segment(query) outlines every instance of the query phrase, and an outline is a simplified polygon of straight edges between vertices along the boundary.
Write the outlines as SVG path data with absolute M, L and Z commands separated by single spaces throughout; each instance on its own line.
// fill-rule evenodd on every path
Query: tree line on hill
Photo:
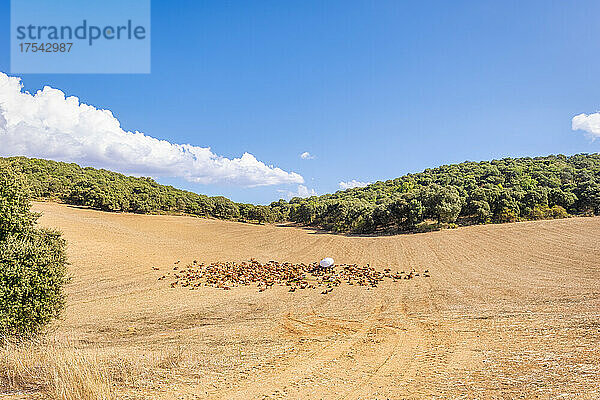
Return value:
M 497 160 L 446 165 L 382 182 L 312 198 L 291 200 L 290 220 L 338 232 L 370 233 L 383 231 L 404 232 L 446 226 L 512 222 L 524 220 L 562 218 L 572 215 L 600 215 L 600 154 L 579 154 L 568 157 L 561 155 L 531 158 L 508 158 Z
M 87 206 L 99 210 L 116 212 L 151 213 L 181 213 L 198 216 L 247 221 L 273 222 L 271 209 L 267 206 L 236 203 L 222 196 L 211 197 L 159 184 L 150 178 L 128 176 L 107 170 L 88 167 L 83 168 L 76 164 L 21 157 L 11 157 L 5 159 L 12 168 L 14 172 L 23 176 L 26 180 L 33 199 L 52 199 L 75 205 Z
M 240 221 L 273 222 L 288 221 L 342 233 L 411 232 L 449 226 L 508 222 L 566 217 L 570 215 L 600 215 L 600 154 L 578 154 L 571 156 L 556 155 L 532 158 L 507 158 L 498 160 L 447 165 L 358 188 L 349 189 L 326 195 L 275 201 L 268 206 L 236 203 L 224 197 L 210 197 L 162 185 L 149 178 L 135 178 L 113 172 L 53 161 L 15 157 L 6 159 L 15 172 L 24 175 L 35 198 L 55 198 L 71 204 L 83 205 L 106 211 L 124 211 L 140 213 L 172 212 Z

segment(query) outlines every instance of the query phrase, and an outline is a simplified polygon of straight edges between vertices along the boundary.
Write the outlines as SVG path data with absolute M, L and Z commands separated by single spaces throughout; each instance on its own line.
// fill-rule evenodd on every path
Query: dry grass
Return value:
M 81 348 L 73 342 L 54 338 L 47 338 L 21 343 L 6 342 L 0 350 L 0 394 L 18 394 L 33 398 L 40 398 L 58 400 L 107 400 L 129 398 L 145 398 L 134 395 L 136 390 L 148 392 L 156 389 L 155 382 L 159 381 L 183 366 L 188 367 L 196 361 L 179 346 L 169 349 L 164 349 L 154 354 L 105 352 L 100 348 Z
M 116 398 L 113 389 L 113 381 L 111 377 L 111 370 L 106 362 L 102 362 L 93 354 L 86 354 L 71 347 L 62 347 L 55 345 L 49 345 L 40 341 L 24 343 L 6 343 L 0 351 L 0 384 L 3 392 L 18 392 L 55 400 L 110 400 Z
M 200 362 L 194 355 L 179 345 L 168 348 L 163 348 L 155 352 L 123 351 L 106 351 L 102 348 L 82 346 L 69 338 L 53 335 L 26 342 L 15 342 L 5 341 L 0 348 L 0 396 L 6 394 L 32 399 L 75 400 L 147 399 L 149 393 L 160 391 L 160 382 L 171 379 L 187 370 L 199 368 Z

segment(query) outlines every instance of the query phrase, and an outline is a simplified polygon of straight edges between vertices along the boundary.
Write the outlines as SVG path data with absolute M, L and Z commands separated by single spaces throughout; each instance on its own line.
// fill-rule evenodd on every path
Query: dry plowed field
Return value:
M 121 398 L 323 399 L 600 399 L 600 218 L 583 218 L 470 227 L 423 234 L 371 237 L 350 237 L 285 226 L 264 226 L 178 216 L 155 216 L 108 213 L 48 203 L 37 203 L 33 209 L 42 212 L 41 225 L 60 229 L 67 240 L 71 275 L 66 312 L 51 334 L 58 346 L 64 344 L 120 364 L 125 376 L 116 386 Z M 158 279 L 180 261 L 182 266 L 192 262 L 241 261 L 251 259 L 311 263 L 329 255 L 338 263 L 369 264 L 379 269 L 430 271 L 430 277 L 396 281 L 386 280 L 374 289 L 343 284 L 325 296 L 317 289 L 290 291 L 283 285 L 259 292 L 254 285 L 230 289 L 170 287 L 168 281 Z

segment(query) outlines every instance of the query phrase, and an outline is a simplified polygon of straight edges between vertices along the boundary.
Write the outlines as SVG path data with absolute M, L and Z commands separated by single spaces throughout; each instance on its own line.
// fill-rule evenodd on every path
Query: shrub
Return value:
M 563 207 L 556 205 L 550 208 L 546 205 L 536 205 L 530 213 L 530 219 L 538 220 L 545 219 L 553 219 L 566 218 L 568 217 L 568 213 Z
M 54 318 L 58 317 L 64 306 L 64 298 L 63 287 L 66 282 L 66 261 L 64 249 L 65 243 L 58 233 L 46 230 L 36 230 L 23 234 L 11 235 L 4 241 L 0 242 L 0 333 L 6 335 L 28 335 L 36 333 Z
M 529 213 L 529 218 L 535 220 L 547 219 L 549 217 L 549 213 L 550 209 L 547 205 L 537 205 L 533 207 L 533 208 Z
M 12 172 L 6 164 L 0 162 L 0 335 L 26 336 L 39 332 L 49 321 L 58 316 L 64 307 L 64 296 L 63 287 L 67 281 L 66 268 L 65 243 L 58 232 L 35 228 L 36 215 L 31 212 L 26 190 L 20 177 Z
M 556 205 L 550 208 L 550 218 L 558 219 L 562 218 L 566 218 L 570 216 L 569 215 L 566 210 L 562 207 L 558 205 Z
M 498 222 L 503 223 L 511 222 L 515 222 L 519 220 L 517 212 L 513 209 L 506 207 L 504 207 L 500 212 L 498 216 Z

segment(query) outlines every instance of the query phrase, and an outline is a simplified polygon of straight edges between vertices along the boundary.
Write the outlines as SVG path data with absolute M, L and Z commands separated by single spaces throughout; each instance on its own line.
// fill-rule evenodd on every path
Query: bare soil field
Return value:
M 432 233 L 378 237 L 349 237 L 284 226 L 254 225 L 188 217 L 107 213 L 49 203 L 36 203 L 33 210 L 44 213 L 40 224 L 61 230 L 68 242 L 71 275 L 66 312 L 42 345 L 51 352 L 70 351 L 90 357 L 106 368 L 118 398 L 157 399 L 580 399 L 600 399 L 600 218 L 584 218 L 469 227 Z M 173 268 L 174 263 L 257 260 L 302 263 L 316 262 L 329 255 L 338 263 L 368 264 L 382 270 L 430 270 L 431 278 L 396 281 L 387 280 L 375 288 L 342 285 L 325 296 L 318 290 L 289 291 L 283 285 L 259 293 L 256 287 L 238 287 L 226 290 L 203 286 L 195 290 L 171 286 L 159 277 Z

